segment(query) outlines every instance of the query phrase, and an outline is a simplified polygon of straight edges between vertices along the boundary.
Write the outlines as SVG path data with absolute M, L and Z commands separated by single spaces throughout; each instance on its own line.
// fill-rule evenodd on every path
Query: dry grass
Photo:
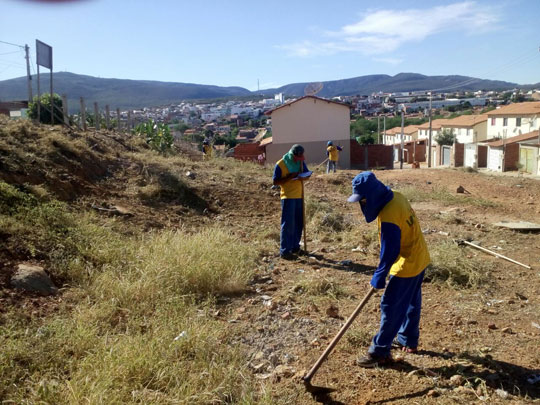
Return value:
M 495 207 L 498 205 L 492 201 L 481 198 L 452 193 L 445 189 L 435 187 L 430 191 L 424 191 L 414 187 L 405 187 L 398 190 L 401 193 L 411 202 L 436 201 L 445 205 L 469 205 L 483 207 Z
M 426 272 L 426 278 L 436 282 L 441 282 L 456 288 L 474 288 L 479 287 L 486 283 L 489 279 L 489 266 L 486 262 L 471 257 L 467 257 L 467 253 L 463 249 L 453 242 L 444 242 L 430 247 L 430 253 L 432 261 Z
M 349 295 L 343 286 L 342 286 L 331 277 L 319 275 L 311 275 L 301 279 L 295 286 L 293 290 L 300 294 L 304 294 L 308 296 L 324 296 L 336 299 L 347 296 Z

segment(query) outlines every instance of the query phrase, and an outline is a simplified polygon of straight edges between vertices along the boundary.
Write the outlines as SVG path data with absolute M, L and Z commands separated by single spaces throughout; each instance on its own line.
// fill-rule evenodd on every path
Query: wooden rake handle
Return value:
M 372 286 L 366 295 L 356 308 L 349 318 L 336 335 L 311 369 L 302 379 L 306 382 L 310 382 L 312 378 L 317 371 L 321 365 L 331 352 L 334 348 L 355 319 L 358 315 L 362 309 L 376 290 Z

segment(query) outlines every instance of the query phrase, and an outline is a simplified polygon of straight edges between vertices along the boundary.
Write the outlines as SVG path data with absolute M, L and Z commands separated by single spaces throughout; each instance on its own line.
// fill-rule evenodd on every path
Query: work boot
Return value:
M 282 255 L 280 255 L 280 258 L 286 260 L 291 261 L 296 259 L 297 258 L 295 254 L 291 253 L 286 253 Z
M 392 348 L 395 348 L 407 353 L 412 354 L 416 354 L 419 352 L 418 351 L 417 347 L 412 347 L 406 346 L 402 344 L 396 339 L 392 342 Z
M 356 365 L 366 368 L 382 367 L 391 363 L 392 359 L 390 355 L 388 356 L 377 356 L 368 352 L 366 355 L 361 357 L 356 360 Z

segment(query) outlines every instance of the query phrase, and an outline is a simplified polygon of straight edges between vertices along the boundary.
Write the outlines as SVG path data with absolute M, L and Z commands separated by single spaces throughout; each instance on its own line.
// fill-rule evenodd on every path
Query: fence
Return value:
M 92 128 L 96 130 L 104 129 L 109 130 L 114 130 L 120 132 L 130 132 L 134 127 L 134 120 L 132 120 L 131 112 L 129 109 L 124 118 L 122 115 L 119 108 L 115 109 L 116 120 L 113 126 L 114 117 L 111 113 L 110 105 L 105 105 L 104 112 L 100 110 L 97 102 L 93 102 L 93 114 L 92 119 L 93 127 L 89 127 L 87 117 L 87 111 L 85 99 L 80 96 L 80 110 L 75 123 L 79 130 L 86 131 Z M 62 97 L 62 110 L 52 102 L 51 104 L 54 106 L 53 113 L 57 120 L 63 122 L 64 125 L 71 128 L 67 95 L 63 94 Z

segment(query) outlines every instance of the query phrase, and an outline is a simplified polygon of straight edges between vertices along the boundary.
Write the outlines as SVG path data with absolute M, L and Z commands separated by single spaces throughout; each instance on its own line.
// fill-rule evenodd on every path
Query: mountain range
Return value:
M 112 110 L 118 108 L 139 108 L 166 105 L 184 100 L 201 100 L 256 96 L 261 95 L 265 96 L 282 93 L 286 96 L 303 96 L 308 83 L 295 83 L 276 88 L 253 92 L 241 87 L 226 87 L 187 83 L 102 78 L 65 72 L 56 72 L 53 77 L 54 91 L 59 94 L 67 94 L 70 111 L 78 111 L 80 96 L 85 98 L 87 108 L 92 108 L 93 103 L 97 102 L 101 108 L 108 104 Z M 330 97 L 363 94 L 370 94 L 374 92 L 398 92 L 445 89 L 458 90 L 507 90 L 517 88 L 529 88 L 540 84 L 525 86 L 503 81 L 484 80 L 465 76 L 452 75 L 446 76 L 429 76 L 413 73 L 401 73 L 394 76 L 380 74 L 362 76 L 346 79 L 322 82 L 322 88 L 316 95 L 323 97 Z M 27 85 L 26 76 L 12 79 L 0 81 L 0 101 L 27 100 Z M 47 92 L 50 86 L 48 74 L 42 74 L 40 82 L 41 92 Z M 36 94 L 37 82 L 35 74 L 32 78 L 34 95 Z

